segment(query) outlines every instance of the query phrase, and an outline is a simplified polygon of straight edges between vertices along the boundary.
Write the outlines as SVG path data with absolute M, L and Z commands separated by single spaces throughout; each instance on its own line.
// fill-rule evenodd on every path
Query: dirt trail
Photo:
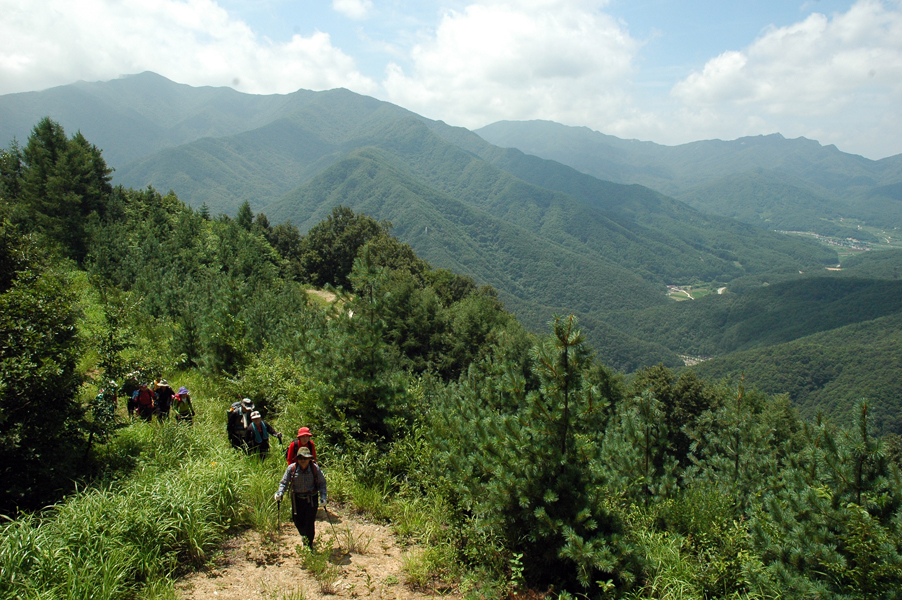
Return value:
M 323 290 L 313 289 L 307 289 L 306 293 L 316 296 L 330 303 L 336 301 L 336 296 L 334 293 Z
M 295 550 L 301 539 L 288 515 L 284 514 L 280 540 L 276 543 L 266 543 L 257 532 L 249 531 L 228 540 L 208 568 L 182 578 L 175 586 L 184 600 L 239 600 L 258 599 L 291 600 L 330 598 L 376 598 L 380 600 L 419 600 L 440 595 L 414 590 L 406 585 L 402 565 L 402 554 L 412 549 L 400 545 L 389 528 L 361 520 L 342 509 L 330 505 L 331 526 L 322 508 L 317 517 L 317 542 L 321 549 L 332 537 L 334 548 L 327 566 L 322 560 L 319 567 L 327 570 L 317 578 Z M 446 592 L 441 595 L 447 598 L 460 597 Z

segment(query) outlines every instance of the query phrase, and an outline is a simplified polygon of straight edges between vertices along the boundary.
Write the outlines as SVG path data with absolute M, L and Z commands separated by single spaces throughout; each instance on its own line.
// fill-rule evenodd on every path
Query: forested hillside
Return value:
M 233 135 L 266 125 L 296 110 L 315 94 L 301 89 L 293 94 L 264 96 L 243 94 L 230 88 L 194 87 L 173 82 L 155 73 L 147 72 L 106 82 L 80 82 L 39 92 L 0 95 L 0 139 L 27 139 L 33 124 L 50 114 L 64 127 L 72 131 L 80 130 L 105 152 L 106 161 L 117 169 L 162 150 L 207 137 L 212 138 Z
M 742 294 L 712 294 L 695 301 L 677 302 L 645 310 L 624 312 L 617 315 L 617 323 L 626 332 L 641 338 L 655 335 L 660 343 L 682 354 L 705 356 L 721 356 L 737 351 L 778 344 L 819 332 L 902 313 L 902 280 L 859 279 L 848 277 L 814 277 L 762 287 Z
M 570 127 L 547 121 L 514 122 L 504 121 L 481 128 L 476 132 L 492 144 L 519 149 L 529 154 L 561 162 L 594 177 L 620 183 L 638 183 L 673 197 L 701 210 L 773 229 L 803 228 L 823 235 L 854 236 L 858 228 L 837 223 L 838 217 L 890 228 L 902 226 L 902 206 L 895 191 L 902 179 L 902 160 L 897 156 L 875 161 L 844 153 L 832 146 L 822 147 L 818 142 L 801 138 L 788 141 L 779 134 L 741 138 L 733 141 L 707 140 L 670 147 L 634 140 L 624 140 L 582 127 Z
M 246 396 L 280 432 L 306 425 L 315 432 L 319 461 L 328 477 L 328 499 L 383 521 L 424 549 L 405 556 L 405 585 L 438 587 L 472 597 L 641 598 L 774 598 L 898 598 L 902 589 L 902 437 L 876 438 L 872 404 L 857 403 L 847 428 L 827 418 L 803 421 L 785 396 L 770 396 L 741 382 L 715 383 L 657 366 L 641 370 L 628 380 L 595 357 L 574 316 L 549 316 L 545 333 L 532 335 L 502 306 L 494 289 L 430 264 L 392 235 L 389 223 L 337 206 L 304 233 L 242 205 L 234 217 L 193 210 L 173 194 L 113 187 L 101 151 L 79 134 L 68 137 L 60 125 L 45 118 L 20 149 L 14 145 L 0 155 L 0 416 L 0 512 L 9 517 L 0 534 L 0 593 L 4 597 L 173 597 L 176 577 L 206 565 L 227 536 L 252 527 L 274 544 L 295 544 L 295 536 L 280 537 L 278 506 L 272 495 L 286 464 L 279 450 L 262 459 L 232 448 L 222 428 L 230 403 Z M 124 411 L 125 385 L 162 378 L 189 385 L 198 409 L 192 423 L 164 417 L 132 418 Z M 345 568 L 329 562 L 337 536 L 320 528 L 314 548 L 297 547 L 299 563 L 319 575 Z M 849 339 L 869 339 L 884 356 L 899 342 L 868 327 L 898 332 L 897 315 L 848 326 Z M 347 181 L 386 169 L 375 150 L 361 150 Z M 880 287 L 838 277 L 836 297 L 881 293 Z M 307 292 L 311 286 L 331 288 L 336 299 L 325 303 Z M 308 592 L 292 589 L 267 591 L 287 598 Z
M 853 324 L 764 348 L 737 352 L 692 367 L 701 377 L 718 379 L 728 377 L 735 381 L 744 376 L 746 384 L 770 393 L 787 393 L 806 418 L 814 419 L 820 415 L 838 422 L 850 422 L 854 419 L 857 402 L 868 399 L 871 406 L 871 417 L 876 432 L 902 434 L 902 407 L 898 400 L 902 395 L 902 385 L 898 371 L 898 355 L 902 337 L 902 317 L 898 310 L 890 316 Z
M 141 157 L 130 164 L 115 163 L 114 181 L 140 190 L 149 184 L 162 191 L 171 189 L 196 209 L 233 215 L 245 201 L 278 224 L 290 219 L 303 232 L 340 204 L 393 222 L 395 234 L 434 265 L 455 270 L 496 288 L 505 304 L 536 332 L 544 327 L 548 313 L 574 311 L 581 316 L 591 341 L 617 338 L 618 344 L 605 351 L 605 359 L 628 370 L 660 362 L 675 365 L 678 359 L 651 338 L 638 339 L 615 332 L 608 322 L 608 311 L 665 304 L 665 284 L 733 284 L 739 277 L 753 285 L 836 263 L 835 253 L 808 240 L 792 239 L 703 214 L 646 188 L 605 183 L 561 165 L 493 147 L 471 132 L 425 119 L 400 107 L 342 90 L 251 98 L 227 89 L 191 89 L 147 73 L 106 83 L 67 86 L 26 98 L 15 95 L 0 98 L 0 113 L 20 124 L 28 106 L 58 110 L 87 132 L 103 118 L 110 122 L 100 147 L 140 152 Z M 140 143 L 129 144 L 128 123 L 139 123 Z M 94 117 L 78 124 L 92 101 L 96 103 Z M 69 97 L 81 98 L 76 104 L 62 102 Z
M 869 252 L 849 257 L 843 261 L 840 275 L 863 278 L 886 279 L 894 280 L 902 278 L 902 249 L 880 252 Z

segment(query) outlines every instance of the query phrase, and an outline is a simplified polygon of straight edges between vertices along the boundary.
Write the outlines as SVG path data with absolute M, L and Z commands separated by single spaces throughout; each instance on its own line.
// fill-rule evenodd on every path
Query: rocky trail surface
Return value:
M 302 541 L 290 519 L 284 512 L 280 536 L 270 538 L 251 530 L 229 539 L 205 568 L 180 579 L 176 586 L 181 598 L 188 600 L 314 600 L 322 598 L 372 598 L 382 600 L 416 600 L 435 597 L 460 598 L 449 590 L 415 590 L 405 583 L 405 575 L 402 568 L 404 554 L 418 550 L 401 544 L 387 526 L 367 522 L 351 514 L 347 510 L 330 505 L 328 517 L 321 507 L 317 519 L 317 553 L 312 555 L 306 550 L 296 548 Z

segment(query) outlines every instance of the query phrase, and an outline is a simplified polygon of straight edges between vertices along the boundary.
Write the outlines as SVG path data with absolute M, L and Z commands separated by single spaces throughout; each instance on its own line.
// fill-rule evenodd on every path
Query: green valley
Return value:
M 319 500 L 388 524 L 406 544 L 402 572 L 390 582 L 392 594 L 425 587 L 470 598 L 649 599 L 896 598 L 902 585 L 902 442 L 896 352 L 901 332 L 899 250 L 858 254 L 842 271 L 825 271 L 837 255 L 823 246 L 702 213 L 647 188 L 610 184 L 513 152 L 476 145 L 471 136 L 381 105 L 368 114 L 354 113 L 338 91 L 306 130 L 334 145 L 284 157 L 309 163 L 301 184 L 259 211 L 245 198 L 231 215 L 189 205 L 175 193 L 113 185 L 111 170 L 97 145 L 48 118 L 39 120 L 23 145 L 11 144 L 0 155 L 0 510 L 0 595 L 5 598 L 175 598 L 183 575 L 210 568 L 227 539 L 252 530 L 262 549 L 294 545 L 296 560 L 327 590 L 366 550 L 320 522 L 314 542 L 302 547 L 274 492 L 286 466 L 282 449 L 252 453 L 261 431 L 251 427 L 233 448 L 223 427 L 234 403 L 252 403 L 276 434 L 309 426 L 327 479 Z M 161 392 L 155 406 L 130 415 L 130 391 L 163 378 L 191 389 L 197 414 L 187 421 L 169 415 Z M 208 175 L 233 173 L 228 189 L 244 179 L 235 162 L 247 131 L 221 143 L 191 143 Z M 679 303 L 665 298 L 666 283 L 723 291 Z M 670 369 L 692 353 L 719 355 L 690 369 Z M 314 590 L 264 589 L 280 598 L 313 597 Z

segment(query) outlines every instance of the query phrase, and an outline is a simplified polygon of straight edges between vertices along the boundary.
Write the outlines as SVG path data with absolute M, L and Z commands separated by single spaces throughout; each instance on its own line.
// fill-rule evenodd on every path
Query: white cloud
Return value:
M 708 61 L 702 71 L 693 73 L 673 87 L 670 95 L 681 104 L 680 114 L 683 123 L 697 138 L 707 133 L 723 137 L 733 137 L 765 131 L 780 131 L 790 137 L 802 135 L 839 145 L 841 149 L 879 157 L 902 151 L 898 140 L 902 130 L 902 117 L 898 108 L 902 103 L 902 12 L 898 3 L 873 0 L 860 0 L 845 13 L 828 16 L 816 13 L 791 26 L 769 29 L 744 50 L 726 52 Z M 896 132 L 896 136 L 886 136 L 887 128 Z M 875 139 L 885 140 L 875 146 Z
M 454 124 L 475 127 L 500 119 L 521 119 L 544 118 L 571 124 L 609 125 L 634 114 L 627 91 L 635 54 L 640 46 L 618 22 L 600 11 L 605 2 L 548 0 L 483 0 L 471 4 L 461 11 L 450 11 L 444 14 L 435 31 L 424 34 L 424 39 L 412 49 L 410 74 L 397 64 L 389 64 L 383 84 L 389 100 L 433 118 L 441 118 Z
M 373 81 L 358 72 L 353 59 L 332 45 L 328 34 L 318 32 L 308 37 L 297 35 L 282 44 L 258 38 L 244 22 L 234 19 L 212 0 L 82 0 L 76 3 L 69 0 L 0 0 L 0 11 L 4 16 L 0 23 L 0 94 L 44 88 L 83 79 L 89 80 L 110 79 L 122 74 L 151 70 L 177 81 L 197 85 L 229 85 L 250 93 L 288 93 L 300 88 L 315 89 L 348 87 L 364 93 L 373 93 L 377 87 Z
M 332 6 L 334 10 L 352 19 L 359 20 L 367 18 L 371 13 L 373 9 L 373 4 L 371 0 L 332 0 Z

